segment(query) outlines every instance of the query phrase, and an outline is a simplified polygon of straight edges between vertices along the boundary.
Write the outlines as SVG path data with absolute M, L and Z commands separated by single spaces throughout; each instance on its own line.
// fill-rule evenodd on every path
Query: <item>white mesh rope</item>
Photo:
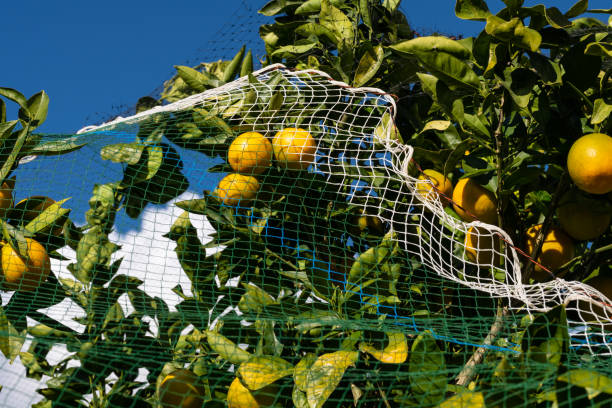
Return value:
M 88 126 L 77 132 L 85 136 L 112 131 L 122 131 L 122 127 L 139 123 L 155 114 L 180 112 L 201 106 L 223 118 L 232 116 L 237 111 L 250 114 L 254 130 L 268 135 L 299 122 L 299 127 L 308 129 L 319 141 L 317 162 L 309 171 L 320 171 L 323 166 L 335 176 L 330 182 L 341 188 L 349 182 L 361 191 L 360 200 L 352 190 L 342 192 L 348 201 L 362 206 L 391 226 L 391 233 L 410 258 L 415 259 L 440 276 L 497 298 L 505 298 L 510 310 L 523 313 L 544 312 L 562 303 L 579 318 L 570 322 L 571 344 L 576 347 L 587 347 L 593 354 L 612 355 L 612 301 L 587 284 L 559 279 L 543 283 L 524 284 L 517 252 L 508 234 L 498 227 L 477 221 L 468 223 L 456 219 L 446 213 L 439 195 L 432 191 L 427 195 L 419 193 L 430 182 L 420 180 L 408 174 L 414 148 L 395 141 L 393 124 L 396 108 L 394 98 L 378 89 L 350 87 L 344 83 L 332 80 L 327 74 L 316 70 L 292 71 L 277 63 L 253 73 L 257 81 L 244 77 L 215 89 L 126 118 L 119 118 L 99 126 Z M 282 88 L 285 96 L 282 106 L 275 110 L 263 109 L 255 103 L 238 105 L 253 91 L 258 95 L 272 92 Z M 471 230 L 476 233 L 474 243 L 498 242 L 500 236 L 505 245 L 475 248 L 482 256 L 468 258 L 464 236 Z M 351 140 L 344 149 L 331 151 L 329 146 L 336 140 Z M 340 117 L 339 121 L 333 121 L 316 108 L 325 103 L 326 111 Z M 295 93 L 304 98 L 301 104 L 296 103 Z M 387 196 L 396 197 L 389 207 Z M 346 162 L 358 165 L 349 170 Z M 332 143 L 322 143 L 322 136 Z

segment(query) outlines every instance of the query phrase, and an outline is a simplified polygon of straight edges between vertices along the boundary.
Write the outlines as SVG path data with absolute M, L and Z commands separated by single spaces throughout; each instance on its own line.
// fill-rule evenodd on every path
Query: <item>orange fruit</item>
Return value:
M 191 371 L 184 369 L 179 369 L 167 375 L 162 381 L 159 387 L 158 394 L 160 403 L 163 408 L 198 408 L 202 407 L 205 401 L 205 389 L 198 376 Z
M 599 133 L 591 133 L 583 136 L 574 142 L 568 154 L 567 163 L 568 170 L 571 178 L 578 188 L 586 192 L 594 194 L 605 194 L 612 191 L 612 137 Z
M 50 259 L 44 247 L 36 241 L 30 238 L 26 238 L 27 248 L 27 257 L 23 258 L 7 243 L 3 243 L 1 251 L 1 265 L 4 278 L 4 287 L 9 290 L 30 291 L 37 289 L 43 282 L 45 282 L 51 271 Z
M 563 265 L 570 261 L 575 256 L 575 247 L 572 240 L 562 229 L 555 227 L 551 227 L 544 239 L 540 254 L 537 259 L 538 262 L 552 272 L 556 271 Z M 538 234 L 542 227 L 542 223 L 531 227 L 526 232 L 526 252 L 530 255 L 534 250 Z M 541 281 L 548 280 L 551 276 L 539 266 L 535 264 L 533 277 L 537 281 Z
M 230 165 L 235 172 L 251 175 L 258 175 L 264 172 L 271 164 L 273 151 L 271 143 L 266 137 L 259 133 L 255 132 L 248 132 L 240 135 L 231 143 L 228 152 L 228 161 Z
M 589 199 L 573 193 L 568 193 L 563 198 L 557 210 L 557 215 L 560 224 L 564 231 L 573 238 L 577 240 L 592 240 L 603 234 L 609 227 L 612 220 L 612 211 L 604 207 L 605 203 L 600 200 Z
M 13 205 L 13 188 L 10 184 L 5 181 L 0 188 L 0 217 L 5 217 L 8 211 Z
M 300 128 L 287 128 L 278 132 L 274 137 L 272 144 L 274 155 L 280 167 L 291 170 L 306 170 L 310 164 L 314 162 L 317 147 L 315 140 L 308 131 Z
M 250 202 L 256 195 L 259 189 L 259 182 L 255 177 L 233 173 L 224 177 L 219 183 L 213 194 L 215 196 L 219 198 L 224 204 L 229 206 L 248 205 Z
M 487 265 L 491 266 L 495 265 L 499 266 L 502 262 L 502 257 L 504 253 L 504 244 L 502 239 L 497 234 L 493 234 L 485 229 L 478 227 L 470 227 L 465 237 L 465 249 L 468 259 L 483 266 Z
M 497 201 L 494 194 L 483 187 L 475 181 L 469 178 L 463 178 L 458 181 L 452 193 L 453 207 L 457 213 L 464 221 L 469 222 L 477 220 L 493 225 L 497 224 Z
M 440 173 L 431 169 L 427 169 L 417 178 L 423 182 L 417 184 L 417 192 L 424 197 L 434 198 L 439 196 L 441 201 L 444 206 L 448 205 L 453 192 L 453 186 L 450 180 Z M 444 196 L 440 195 L 441 192 Z
M 257 391 L 251 391 L 243 385 L 239 379 L 235 378 L 228 389 L 227 400 L 228 408 L 257 408 L 270 407 L 274 404 L 278 390 L 278 386 L 271 384 Z

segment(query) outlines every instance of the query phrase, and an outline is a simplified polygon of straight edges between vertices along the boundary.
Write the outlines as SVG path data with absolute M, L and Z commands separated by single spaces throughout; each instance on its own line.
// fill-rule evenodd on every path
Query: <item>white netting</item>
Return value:
M 218 88 L 126 118 L 120 118 L 100 126 L 89 126 L 78 132 L 85 137 L 119 132 L 161 114 L 170 115 L 201 108 L 224 119 L 248 117 L 248 121 L 233 124 L 271 136 L 281 129 L 292 126 L 306 128 L 319 141 L 316 162 L 308 171 L 326 175 L 331 188 L 340 188 L 346 200 L 375 214 L 390 228 L 389 232 L 409 257 L 416 260 L 442 277 L 488 294 L 493 298 L 503 298 L 511 310 L 521 313 L 544 312 L 564 303 L 572 317 L 570 330 L 573 346 L 584 347 L 600 355 L 612 355 L 612 301 L 587 284 L 556 279 L 544 283 L 524 284 L 518 255 L 509 235 L 498 227 L 478 221 L 467 223 L 454 218 L 444 210 L 444 204 L 436 189 L 431 189 L 429 180 L 420 180 L 409 173 L 414 148 L 398 143 L 393 122 L 396 108 L 394 98 L 380 90 L 368 88 L 357 89 L 331 79 L 325 73 L 313 70 L 291 71 L 280 65 L 273 65 Z M 350 278 L 344 289 L 368 295 L 368 289 L 350 283 Z M 312 197 L 313 206 L 319 205 L 316 197 Z M 347 183 L 353 188 L 346 190 Z

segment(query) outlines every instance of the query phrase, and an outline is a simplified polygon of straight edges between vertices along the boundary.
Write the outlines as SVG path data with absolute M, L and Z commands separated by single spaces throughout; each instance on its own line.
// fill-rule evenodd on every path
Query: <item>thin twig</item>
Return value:
M 488 334 L 484 340 L 483 345 L 478 348 L 471 357 L 458 375 L 455 383 L 460 386 L 467 386 L 472 380 L 476 373 L 476 368 L 483 360 L 488 347 L 493 344 L 503 326 L 504 318 L 508 313 L 508 306 L 501 307 L 501 298 L 500 300 L 500 304 L 497 309 L 496 318 Z
M 494 132 L 495 149 L 497 165 L 497 208 L 496 208 L 498 223 L 498 227 L 503 228 L 503 220 L 502 215 L 503 203 L 501 191 L 502 191 L 503 183 L 504 153 L 502 149 L 503 145 L 501 137 L 502 135 L 502 127 L 504 119 L 504 115 L 505 93 L 502 93 L 500 101 L 500 109 L 497 126 Z

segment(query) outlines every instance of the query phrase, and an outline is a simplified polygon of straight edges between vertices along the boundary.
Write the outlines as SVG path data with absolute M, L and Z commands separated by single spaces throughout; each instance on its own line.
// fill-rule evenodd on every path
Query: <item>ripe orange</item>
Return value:
M 571 178 L 578 188 L 586 192 L 594 194 L 605 194 L 612 191 L 612 137 L 599 133 L 591 133 L 583 136 L 575 141 L 570 149 L 567 160 L 567 166 Z
M 4 218 L 9 210 L 13 205 L 13 187 L 10 185 L 13 183 L 8 183 L 5 181 L 0 188 L 0 217 Z
M 499 266 L 502 262 L 502 257 L 504 253 L 504 244 L 502 239 L 496 234 L 492 234 L 483 228 L 475 227 L 470 227 L 467 233 L 464 241 L 466 254 L 468 259 L 483 266 L 487 265 L 491 266 L 495 265 Z
M 251 175 L 258 175 L 262 173 L 269 167 L 272 160 L 272 146 L 268 139 L 260 133 L 254 132 L 248 132 L 238 136 L 231 144 L 228 151 L 228 161 L 230 165 L 235 172 Z
M 568 193 L 562 198 L 561 203 L 557 209 L 557 215 L 560 224 L 564 231 L 573 238 L 577 240 L 592 240 L 603 234 L 609 227 L 612 220 L 612 212 L 605 209 L 605 203 L 601 200 L 589 199 L 573 193 Z
M 272 143 L 275 158 L 280 166 L 285 169 L 294 170 L 305 170 L 315 159 L 315 153 L 317 148 L 315 140 L 308 131 L 300 128 L 287 128 L 278 132 L 275 136 Z
M 44 247 L 36 241 L 30 238 L 26 238 L 27 248 L 27 258 L 22 258 L 8 243 L 2 244 L 1 255 L 1 261 L 2 271 L 4 275 L 4 287 L 10 290 L 31 291 L 37 289 L 47 278 L 51 270 L 50 259 Z
M 243 385 L 239 379 L 235 378 L 228 389 L 227 400 L 228 408 L 257 408 L 270 407 L 274 404 L 278 390 L 278 386 L 271 384 L 257 391 L 251 391 Z
M 452 193 L 453 207 L 459 216 L 465 221 L 469 222 L 477 220 L 490 224 L 497 225 L 497 201 L 494 194 L 483 187 L 475 181 L 469 178 L 465 178 L 458 181 Z
M 255 177 L 233 173 L 224 177 L 219 183 L 213 194 L 215 196 L 219 198 L 224 204 L 229 206 L 248 205 L 255 196 L 259 189 L 259 182 Z
M 556 271 L 563 265 L 573 259 L 575 252 L 575 247 L 573 242 L 569 236 L 559 228 L 551 227 L 544 239 L 540 254 L 537 259 L 538 262 L 552 272 Z M 531 227 L 526 232 L 526 251 L 529 255 L 533 252 L 536 242 L 537 236 L 542 227 L 542 223 Z M 535 265 L 533 278 L 537 281 L 549 280 L 551 276 L 539 266 Z
M 163 408 L 198 408 L 202 407 L 205 401 L 205 388 L 200 382 L 199 377 L 191 371 L 184 369 L 179 369 L 169 374 L 164 378 L 159 387 L 159 400 Z
M 448 205 L 453 192 L 453 186 L 450 180 L 440 173 L 431 169 L 425 169 L 418 179 L 424 181 L 417 184 L 417 192 L 424 197 L 436 198 L 438 195 L 444 207 Z M 425 183 L 428 179 L 431 183 Z M 440 195 L 440 191 L 444 196 Z

